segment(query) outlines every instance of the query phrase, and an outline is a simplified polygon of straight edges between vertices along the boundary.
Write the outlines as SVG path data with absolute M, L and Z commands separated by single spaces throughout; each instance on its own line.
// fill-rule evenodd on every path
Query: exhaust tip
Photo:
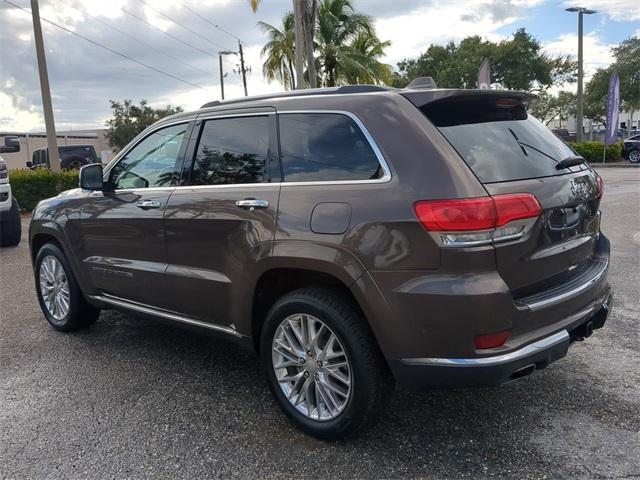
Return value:
M 530 364 L 515 371 L 510 377 L 511 380 L 515 380 L 529 375 L 535 371 L 536 369 L 536 365 L 534 364 Z

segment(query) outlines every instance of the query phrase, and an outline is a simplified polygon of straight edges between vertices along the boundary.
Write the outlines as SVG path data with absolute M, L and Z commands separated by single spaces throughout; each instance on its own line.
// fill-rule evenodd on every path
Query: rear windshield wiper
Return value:
M 555 167 L 558 170 L 581 164 L 585 162 L 585 158 L 581 156 L 577 155 L 572 155 L 558 162 Z

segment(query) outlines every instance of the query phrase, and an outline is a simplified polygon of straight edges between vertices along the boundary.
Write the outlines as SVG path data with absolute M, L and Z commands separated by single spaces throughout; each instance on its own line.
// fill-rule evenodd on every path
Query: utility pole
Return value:
M 31 0 L 31 7 L 33 20 L 34 34 L 40 82 L 47 139 L 49 164 L 51 171 L 60 171 L 60 167 L 55 126 L 46 61 L 43 38 L 39 13 L 39 9 L 38 0 Z
M 578 56 L 577 101 L 576 124 L 576 142 L 579 143 L 583 141 L 583 58 L 583 15 L 596 13 L 596 11 L 581 7 L 570 7 L 565 10 L 574 13 L 578 12 Z
M 221 98 L 223 101 L 225 97 L 224 94 L 224 83 L 223 66 L 222 53 L 219 53 L 219 70 L 220 80 L 221 94 Z
M 241 65 L 242 79 L 243 80 L 244 92 L 245 96 L 248 96 L 247 86 L 246 75 L 246 71 L 243 53 L 243 49 L 242 44 L 239 40 L 238 42 L 239 48 L 239 53 Z

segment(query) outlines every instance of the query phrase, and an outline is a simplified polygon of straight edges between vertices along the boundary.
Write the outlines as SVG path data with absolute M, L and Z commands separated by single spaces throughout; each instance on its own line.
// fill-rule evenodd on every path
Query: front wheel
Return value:
M 67 260 L 58 246 L 52 243 L 47 243 L 38 252 L 35 263 L 35 278 L 37 295 L 42 310 L 49 324 L 57 330 L 66 332 L 76 330 L 94 323 L 98 318 L 100 311 L 88 304 L 82 292 L 79 287 Z
M 385 402 L 392 388 L 390 375 L 372 334 L 357 308 L 338 292 L 316 288 L 305 288 L 293 292 L 279 299 L 267 315 L 261 337 L 261 361 L 268 378 L 269 386 L 284 413 L 308 434 L 325 439 L 335 439 L 351 434 L 375 418 L 376 414 Z
M 637 149 L 630 151 L 628 155 L 628 160 L 633 163 L 639 163 L 640 161 L 640 149 Z

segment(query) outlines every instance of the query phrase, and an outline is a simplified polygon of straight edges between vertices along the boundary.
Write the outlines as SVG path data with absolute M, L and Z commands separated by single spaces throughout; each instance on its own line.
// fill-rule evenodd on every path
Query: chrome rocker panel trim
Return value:
M 186 324 L 220 332 L 240 338 L 244 336 L 232 328 L 213 324 L 182 316 L 178 314 L 161 310 L 148 306 L 129 301 L 108 295 L 93 295 L 88 297 L 95 301 L 100 302 L 150 315 L 159 317 L 179 323 Z

